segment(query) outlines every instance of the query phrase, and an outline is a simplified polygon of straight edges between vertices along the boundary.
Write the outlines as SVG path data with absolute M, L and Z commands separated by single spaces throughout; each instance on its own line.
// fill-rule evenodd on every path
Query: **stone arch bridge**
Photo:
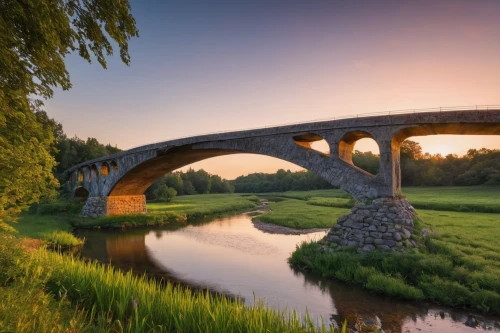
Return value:
M 69 179 L 68 184 L 76 196 L 89 196 L 81 215 L 88 216 L 114 215 L 136 213 L 147 213 L 144 192 L 153 182 L 163 175 L 186 165 L 212 157 L 241 153 L 250 153 L 270 156 L 291 162 L 315 173 L 333 185 L 346 191 L 361 203 L 398 199 L 400 195 L 401 180 L 400 171 L 400 147 L 403 141 L 410 137 L 443 134 L 500 135 L 500 107 L 493 109 L 403 113 L 387 114 L 299 124 L 191 137 L 162 142 L 139 147 L 79 164 L 68 170 Z M 355 142 L 363 138 L 371 138 L 378 144 L 380 151 L 380 170 L 377 175 L 373 175 L 355 166 L 351 160 Z M 408 210 L 412 207 L 405 201 L 403 205 L 398 201 L 394 207 L 382 204 L 381 208 L 371 207 L 372 212 L 360 209 L 366 215 L 364 219 L 358 218 L 361 222 L 374 216 L 373 210 Z M 312 149 L 311 143 L 325 139 L 331 152 L 327 154 Z M 349 217 L 346 224 L 359 223 Z M 410 219 L 411 211 L 400 218 Z M 356 206 L 351 214 L 355 214 Z

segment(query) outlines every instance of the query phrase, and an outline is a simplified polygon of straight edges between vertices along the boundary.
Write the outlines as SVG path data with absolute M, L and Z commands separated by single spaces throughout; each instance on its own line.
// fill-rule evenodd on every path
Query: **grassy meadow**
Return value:
M 348 213 L 350 209 L 334 207 L 318 206 L 309 204 L 309 201 L 294 199 L 285 199 L 278 202 L 270 202 L 270 211 L 252 218 L 264 222 L 296 229 L 325 228 L 328 228 L 333 226 L 338 218 Z
M 418 209 L 469 212 L 500 213 L 500 186 L 471 186 L 467 187 L 407 187 L 402 189 L 403 195 L 407 197 L 411 204 Z M 353 206 L 354 202 L 348 193 L 338 189 L 328 189 L 330 190 L 296 191 L 264 193 L 258 195 L 264 197 L 289 198 L 303 200 L 312 205 L 349 208 Z
M 72 235 L 71 231 L 72 227 L 68 222 L 67 215 L 38 215 L 23 213 L 12 226 L 16 229 L 16 236 L 19 238 L 30 238 L 39 239 L 47 243 L 48 245 L 66 247 L 82 245 L 84 241 Z
M 172 203 L 160 203 L 156 202 L 148 203 L 147 207 L 150 214 L 185 214 L 187 218 L 193 218 L 230 212 L 238 211 L 255 207 L 259 201 L 258 197 L 254 195 L 247 196 L 243 196 L 236 194 L 208 194 L 204 195 L 193 195 L 176 197 Z

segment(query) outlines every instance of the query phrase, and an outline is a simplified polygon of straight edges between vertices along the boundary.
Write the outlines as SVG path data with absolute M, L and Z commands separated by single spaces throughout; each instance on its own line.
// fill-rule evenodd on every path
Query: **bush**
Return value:
M 156 201 L 171 202 L 173 198 L 177 195 L 177 191 L 173 188 L 169 187 L 168 188 L 166 184 L 161 184 L 154 192 L 156 200 Z
M 68 208 L 68 204 L 67 203 L 55 202 L 56 203 L 43 204 L 39 204 L 37 209 L 37 213 L 40 215 L 47 215 L 60 213 L 67 212 Z

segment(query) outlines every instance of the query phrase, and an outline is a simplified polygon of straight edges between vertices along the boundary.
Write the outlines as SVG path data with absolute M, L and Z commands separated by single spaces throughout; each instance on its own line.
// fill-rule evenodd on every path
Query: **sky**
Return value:
M 214 132 L 263 127 L 381 111 L 467 105 L 500 105 L 500 1 L 423 0 L 417 1 L 384 0 L 370 1 L 287 0 L 245 1 L 147 1 L 131 0 L 132 14 L 135 18 L 140 36 L 130 41 L 131 65 L 122 64 L 117 51 L 108 60 L 108 69 L 104 71 L 95 60 L 91 65 L 76 55 L 67 55 L 66 62 L 73 86 L 69 91 L 57 90 L 54 98 L 45 103 L 48 114 L 62 123 L 67 136 L 93 137 L 124 149 L 175 138 Z M 242 154 L 210 159 L 192 165 L 228 179 L 254 172 L 274 172 L 280 168 L 299 170 L 298 166 L 265 156 Z M 424 152 L 464 154 L 470 148 L 500 149 L 500 136 L 428 136 L 411 138 L 421 144 Z M 364 139 L 354 149 L 377 151 L 376 145 Z

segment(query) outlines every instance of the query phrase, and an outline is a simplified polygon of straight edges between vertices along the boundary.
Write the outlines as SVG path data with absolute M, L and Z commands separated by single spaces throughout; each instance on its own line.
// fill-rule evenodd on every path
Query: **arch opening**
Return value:
M 354 165 L 359 168 L 374 175 L 378 175 L 380 168 L 380 152 L 378 144 L 371 138 L 362 138 L 354 143 L 352 159 Z
M 412 136 L 401 142 L 400 149 L 401 186 L 405 187 L 414 186 L 461 186 L 500 185 L 500 135 L 446 135 Z
M 80 169 L 78 170 L 77 181 L 79 182 L 83 182 L 84 180 L 84 173 L 82 169 Z
M 103 194 L 110 196 L 139 195 L 144 194 L 148 187 L 161 177 L 166 174 L 197 162 L 203 161 L 211 158 L 232 155 L 248 154 L 256 159 L 260 157 L 270 157 L 293 164 L 298 170 L 302 170 L 307 167 L 269 154 L 251 153 L 244 151 L 224 149 L 179 149 L 175 150 L 169 150 L 166 154 L 161 154 L 136 166 L 124 173 L 116 183 L 109 184 L 113 186 Z M 238 161 L 238 157 L 234 156 L 234 159 Z M 247 165 L 253 164 L 251 160 Z M 244 173 L 244 168 L 239 169 Z M 319 173 L 318 176 L 324 178 Z M 242 176 L 242 173 L 237 174 Z
M 116 162 L 117 161 L 112 160 L 110 164 L 111 164 L 111 168 L 114 172 L 118 171 L 118 166 Z
M 110 169 L 107 163 L 105 162 L 101 165 L 101 169 L 100 174 L 102 176 L 107 176 L 109 173 Z
M 378 174 L 380 167 L 380 149 L 377 142 L 374 139 L 369 133 L 361 131 L 356 131 L 345 134 L 339 143 L 339 158 L 357 168 L 373 176 Z
M 87 200 L 89 196 L 89 192 L 83 187 L 77 187 L 74 192 L 74 196 L 75 200 L 82 201 L 87 201 Z
M 292 191 L 301 191 L 335 189 L 333 185 L 317 174 L 291 162 L 271 156 L 246 153 L 213 157 L 184 166 L 170 173 L 161 176 L 144 193 L 147 200 L 156 200 L 155 190 L 162 184 L 174 188 L 177 192 L 177 196 L 206 193 L 247 193 L 266 193 Z M 190 186 L 199 180 L 197 173 L 206 180 L 211 177 L 211 188 L 200 191 L 199 186 Z M 334 194 L 347 202 L 351 198 L 350 194 L 340 189 Z
M 296 144 L 302 147 L 313 150 L 316 152 L 326 156 L 330 156 L 330 146 L 328 142 L 321 136 L 317 134 L 313 133 L 300 134 L 302 135 L 293 136 L 293 139 Z

